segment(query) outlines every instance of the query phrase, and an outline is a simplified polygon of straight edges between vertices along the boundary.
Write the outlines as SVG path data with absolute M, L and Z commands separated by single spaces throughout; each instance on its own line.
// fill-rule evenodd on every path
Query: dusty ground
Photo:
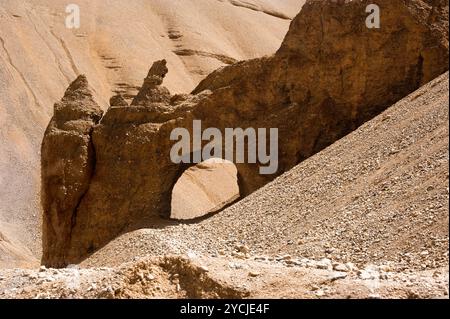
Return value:
M 316 261 L 305 259 L 294 259 L 289 256 L 285 256 L 275 259 L 263 257 L 251 257 L 240 259 L 221 257 L 216 258 L 197 256 L 192 253 L 184 256 L 172 256 L 145 258 L 114 268 L 81 269 L 76 267 L 66 269 L 14 270 L 4 271 L 0 276 L 0 298 L 234 298 L 300 298 L 305 299 L 328 298 L 370 298 L 374 299 L 387 298 L 448 298 L 448 267 L 418 272 L 395 272 L 387 265 L 368 265 L 363 269 L 358 269 L 355 265 L 334 263 L 329 260 Z

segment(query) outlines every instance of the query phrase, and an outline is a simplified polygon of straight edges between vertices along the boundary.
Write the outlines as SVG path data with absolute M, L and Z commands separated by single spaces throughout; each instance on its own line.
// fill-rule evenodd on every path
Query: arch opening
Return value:
M 176 183 L 172 191 L 171 204 L 170 219 L 176 220 L 185 221 L 201 218 L 220 211 L 240 198 L 240 193 L 238 179 L 238 170 L 234 163 L 225 160 L 213 158 L 186 169 Z

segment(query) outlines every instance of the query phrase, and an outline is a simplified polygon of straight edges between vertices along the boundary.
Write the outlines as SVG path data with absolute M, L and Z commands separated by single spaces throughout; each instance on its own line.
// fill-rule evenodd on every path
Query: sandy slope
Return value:
M 84 264 L 97 266 L 119 264 L 147 254 L 158 255 L 168 253 L 183 254 L 191 250 L 212 255 L 233 253 L 237 245 L 245 244 L 251 253 L 269 255 L 284 254 L 288 253 L 301 258 L 305 257 L 319 259 L 326 257 L 339 262 L 352 262 L 360 266 L 370 263 L 386 263 L 397 269 L 432 269 L 448 266 L 449 197 L 448 178 L 449 151 L 448 128 L 449 93 L 448 72 L 395 105 L 379 116 L 325 150 L 309 159 L 271 183 L 220 213 L 197 224 L 184 224 L 168 223 L 124 235 L 90 257 Z
M 201 0 L 130 0 L 125 7 L 122 0 L 83 0 L 77 1 L 81 8 L 81 29 L 69 30 L 65 28 L 65 1 L 55 0 L 0 0 L 0 233 L 13 233 L 8 237 L 14 242 L 21 242 L 38 257 L 40 253 L 39 188 L 39 151 L 43 133 L 51 115 L 53 103 L 59 100 L 68 84 L 80 73 L 86 74 L 97 93 L 99 102 L 105 107 L 112 91 L 121 91 L 127 94 L 134 94 L 136 85 L 140 85 L 151 63 L 157 59 L 166 58 L 172 71 L 165 83 L 174 92 L 188 92 L 208 73 L 218 67 L 236 60 L 247 59 L 275 52 L 288 29 L 290 18 L 297 14 L 303 2 L 296 0 L 259 0 L 243 1 Z M 15 226 L 14 233 L 5 229 L 6 224 Z
M 230 162 L 217 161 L 213 159 L 197 165 L 186 170 L 176 183 L 172 192 L 171 211 L 170 218 L 178 220 L 190 220 L 204 216 L 218 211 L 237 200 L 240 196 L 236 166 Z

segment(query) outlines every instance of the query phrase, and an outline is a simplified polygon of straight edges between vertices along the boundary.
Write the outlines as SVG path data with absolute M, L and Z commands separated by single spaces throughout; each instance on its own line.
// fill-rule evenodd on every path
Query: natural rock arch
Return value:
M 420 86 L 448 70 L 448 1 L 403 1 L 381 0 L 377 2 L 384 12 L 381 30 L 365 28 L 365 7 L 372 1 L 321 1 L 309 0 L 294 20 L 280 49 L 274 56 L 237 63 L 214 72 L 195 89 L 192 95 L 172 95 L 161 85 L 168 70 L 164 60 L 153 65 L 140 92 L 129 107 L 120 97 L 112 99 L 110 108 L 103 117 L 100 107 L 94 102 L 85 77 L 80 77 L 69 87 L 63 100 L 55 105 L 55 113 L 45 135 L 42 148 L 42 199 L 44 214 L 43 263 L 50 266 L 62 266 L 78 262 L 123 232 L 149 225 L 160 215 L 168 216 L 171 192 L 182 168 L 170 161 L 170 132 L 179 127 L 191 129 L 193 120 L 202 120 L 205 127 L 226 128 L 279 128 L 279 170 L 274 175 L 259 175 L 259 164 L 238 164 L 242 196 L 249 194 L 350 132 Z

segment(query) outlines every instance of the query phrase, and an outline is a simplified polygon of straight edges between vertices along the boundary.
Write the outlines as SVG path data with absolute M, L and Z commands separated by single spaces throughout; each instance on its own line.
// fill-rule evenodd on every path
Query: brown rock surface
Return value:
M 69 232 L 66 224 L 56 222 L 55 228 L 68 230 L 54 240 L 59 241 L 64 238 L 63 250 L 44 256 L 43 263 L 56 266 L 77 262 L 124 231 L 145 227 L 158 227 L 157 215 L 168 216 L 170 212 L 170 196 L 175 182 L 188 167 L 174 164 L 169 157 L 172 142 L 168 139 L 173 128 L 182 127 L 192 130 L 192 119 L 202 119 L 204 127 L 215 127 L 223 130 L 228 127 L 279 128 L 279 168 L 277 174 L 265 176 L 259 174 L 259 165 L 237 164 L 241 195 L 248 195 L 302 161 L 326 147 L 430 80 L 448 70 L 448 1 L 379 1 L 383 16 L 381 29 L 368 29 L 365 25 L 365 7 L 371 1 L 308 1 L 299 15 L 292 23 L 289 33 L 277 54 L 273 57 L 241 62 L 214 72 L 199 84 L 191 96 L 173 97 L 160 84 L 166 72 L 163 61 L 156 63 L 131 107 L 111 107 L 92 132 L 92 142 L 95 149 L 95 173 L 90 181 L 83 180 L 83 185 L 89 187 L 81 201 L 68 215 L 77 216 Z M 44 197 L 53 201 L 56 197 L 51 190 L 61 182 L 57 181 L 55 186 L 43 186 Z M 46 205 L 45 216 L 66 215 L 64 207 L 51 212 Z M 43 153 L 44 161 L 58 161 L 59 154 Z
M 42 203 L 44 212 L 43 221 L 43 259 L 52 264 L 60 266 L 60 261 L 66 259 L 65 255 L 71 242 L 71 233 L 76 221 L 78 207 L 89 186 L 95 167 L 95 154 L 90 135 L 94 125 L 98 123 L 103 113 L 101 109 L 94 101 L 85 76 L 79 76 L 69 87 L 60 103 L 55 103 L 55 110 L 53 118 L 48 127 L 42 145 Z

